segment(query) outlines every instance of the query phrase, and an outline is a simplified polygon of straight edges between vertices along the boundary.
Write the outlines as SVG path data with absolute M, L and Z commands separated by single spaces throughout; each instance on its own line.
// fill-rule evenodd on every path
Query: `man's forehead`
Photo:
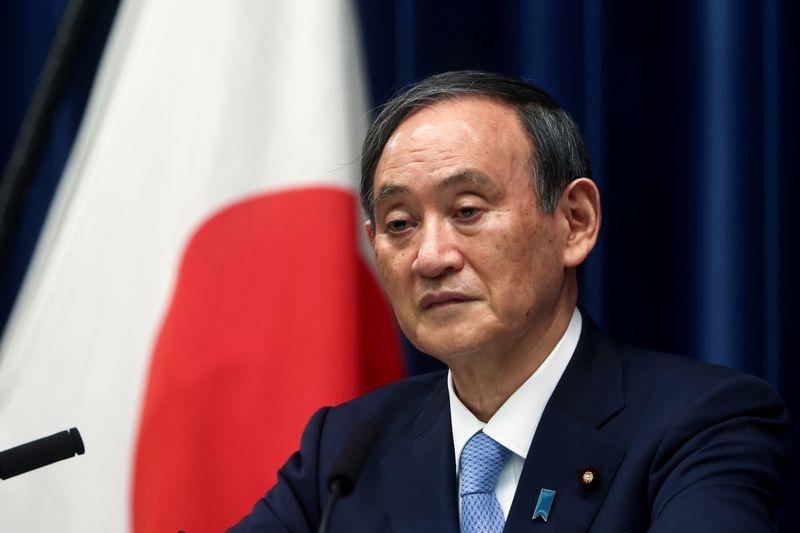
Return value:
M 401 148 L 404 142 L 408 142 L 410 140 L 423 143 L 436 140 L 440 133 L 440 128 L 443 122 L 447 122 L 449 126 L 454 129 L 458 129 L 461 134 L 467 137 L 471 137 L 474 141 L 478 141 L 473 128 L 471 128 L 466 116 L 453 116 L 449 117 L 435 116 L 430 117 L 423 115 L 427 120 L 404 121 L 392 134 L 386 144 L 383 153 L 391 153 Z
M 475 96 L 459 96 L 422 106 L 406 116 L 392 133 L 384 146 L 376 168 L 376 174 L 385 168 L 388 159 L 396 159 L 413 158 L 415 152 L 433 152 L 438 151 L 444 154 L 461 149 L 468 149 L 480 146 L 488 147 L 488 143 L 504 144 L 522 138 L 527 148 L 529 144 L 521 122 L 515 110 L 509 105 L 494 98 Z
M 373 184 L 373 212 L 377 213 L 382 207 L 391 204 L 390 199 L 431 194 L 447 196 L 465 188 L 471 189 L 489 198 L 501 198 L 505 189 L 516 188 L 515 182 L 531 184 L 530 143 L 513 108 L 490 99 L 466 98 L 445 101 L 418 111 L 401 125 L 387 143 L 376 168 Z
M 444 121 L 461 122 L 465 124 L 471 120 L 485 121 L 487 119 L 498 122 L 514 121 L 517 117 L 516 112 L 512 106 L 494 97 L 475 95 L 465 95 L 463 96 L 456 96 L 421 105 L 413 110 L 400 122 L 391 135 L 389 141 L 399 132 L 413 129 L 423 135 L 432 130 L 434 124 Z

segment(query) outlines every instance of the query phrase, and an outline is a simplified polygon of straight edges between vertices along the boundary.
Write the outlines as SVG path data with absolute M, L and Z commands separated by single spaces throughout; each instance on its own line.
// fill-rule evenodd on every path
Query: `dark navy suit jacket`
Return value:
M 535 434 L 506 523 L 505 532 L 726 532 L 773 531 L 779 490 L 788 455 L 788 417 L 777 393 L 763 381 L 725 368 L 701 364 L 684 357 L 661 354 L 614 344 L 585 318 L 581 338 L 572 359 L 548 403 Z M 240 532 L 315 532 L 328 495 L 324 482 L 335 456 L 353 427 L 361 420 L 373 421 L 380 429 L 379 438 L 353 494 L 338 503 L 330 525 L 330 532 L 455 532 L 459 530 L 455 465 L 445 371 L 397 382 L 335 408 L 322 408 L 312 417 L 302 437 L 301 446 L 279 472 L 279 481 L 232 531 Z M 548 521 L 531 519 L 541 488 L 556 490 Z M 600 477 L 587 488 L 579 482 L 579 472 L 590 465 Z

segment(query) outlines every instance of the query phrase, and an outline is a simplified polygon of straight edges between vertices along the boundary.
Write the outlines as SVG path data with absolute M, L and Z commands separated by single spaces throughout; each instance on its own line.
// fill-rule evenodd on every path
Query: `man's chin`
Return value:
M 421 351 L 439 360 L 449 366 L 454 362 L 463 358 L 473 356 L 486 350 L 489 343 L 484 339 L 479 339 L 459 333 L 454 333 L 449 335 L 426 336 L 422 336 L 416 339 L 409 338 L 414 346 Z

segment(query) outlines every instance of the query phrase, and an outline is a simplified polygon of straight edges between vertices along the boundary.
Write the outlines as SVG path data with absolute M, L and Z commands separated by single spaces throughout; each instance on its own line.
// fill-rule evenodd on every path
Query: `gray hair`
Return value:
M 531 146 L 532 186 L 537 195 L 539 208 L 545 213 L 552 214 L 568 183 L 579 177 L 591 178 L 591 168 L 587 149 L 579 129 L 568 113 L 559 107 L 550 95 L 540 88 L 521 80 L 500 75 L 477 71 L 454 71 L 435 75 L 409 87 L 386 103 L 368 130 L 362 149 L 360 191 L 362 208 L 374 223 L 374 175 L 386 143 L 397 128 L 414 111 L 448 99 L 466 96 L 479 96 L 497 99 L 514 109 L 519 117 Z

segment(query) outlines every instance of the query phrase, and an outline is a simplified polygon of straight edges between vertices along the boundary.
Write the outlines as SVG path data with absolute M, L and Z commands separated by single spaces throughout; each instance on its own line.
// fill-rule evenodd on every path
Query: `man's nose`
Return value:
M 457 240 L 453 229 L 445 221 L 437 220 L 431 220 L 423 223 L 416 236 L 418 243 L 417 253 L 412 265 L 412 272 L 417 275 L 429 278 L 436 278 L 450 271 L 459 271 L 463 266 L 463 257 L 457 246 Z

